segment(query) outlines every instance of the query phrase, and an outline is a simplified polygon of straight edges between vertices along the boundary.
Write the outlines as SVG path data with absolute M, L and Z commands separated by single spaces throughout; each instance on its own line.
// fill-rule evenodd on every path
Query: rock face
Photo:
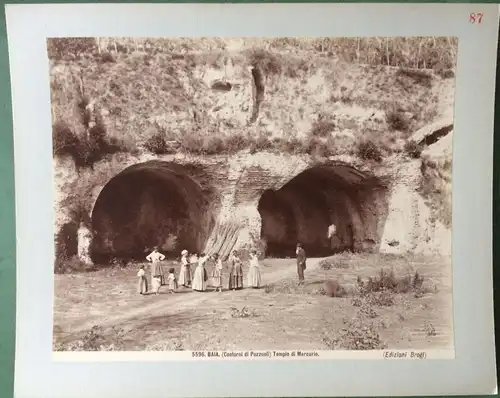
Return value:
M 85 262 L 107 262 L 113 257 L 143 258 L 145 251 L 159 244 L 164 252 L 178 255 L 182 249 L 227 255 L 233 250 L 257 247 L 273 256 L 293 256 L 295 244 L 301 241 L 310 257 L 327 255 L 343 250 L 366 251 L 438 253 L 448 255 L 451 251 L 451 227 L 436 214 L 435 203 L 447 198 L 422 192 L 422 164 L 428 164 L 432 147 L 440 145 L 439 154 L 451 145 L 453 82 L 434 77 L 433 84 L 418 88 L 411 85 L 396 93 L 394 86 L 400 83 L 401 75 L 396 68 L 353 66 L 335 69 L 300 70 L 296 76 L 270 75 L 263 69 L 228 57 L 222 69 L 204 64 L 170 71 L 163 81 L 149 81 L 149 86 L 159 90 L 157 95 L 141 92 L 145 84 L 118 85 L 105 73 L 122 74 L 143 83 L 154 78 L 147 63 L 134 59 L 131 64 L 98 65 L 81 73 L 103 75 L 86 91 L 93 100 L 89 107 L 98 108 L 110 134 L 127 136 L 132 128 L 142 132 L 154 127 L 171 133 L 167 139 L 181 144 L 175 153 L 154 155 L 143 147 L 145 136 L 138 136 L 134 152 L 110 154 L 89 167 L 77 169 L 70 157 L 54 157 L 56 217 L 56 235 L 77 222 L 78 226 L 77 247 L 66 248 L 66 252 L 76 254 Z M 335 154 L 317 154 L 313 151 L 283 152 L 268 148 L 244 148 L 225 154 L 191 154 L 183 149 L 182 137 L 195 124 L 203 141 L 212 130 L 225 139 L 238 131 L 250 136 L 284 139 L 291 146 L 298 145 L 312 135 L 318 138 L 319 148 L 333 144 Z M 385 111 L 389 102 L 401 100 L 399 104 L 392 104 L 410 128 L 425 127 L 415 132 L 414 141 L 427 148 L 421 158 L 412 159 L 402 148 L 407 136 L 392 127 Z M 363 139 L 363 134 L 392 136 L 390 150 L 380 159 L 365 159 L 352 149 Z M 59 91 L 53 89 L 53 102 L 63 104 L 53 111 L 55 119 L 68 119 L 71 109 Z M 61 80 L 75 66 L 60 64 L 52 67 L 53 83 Z M 144 99 L 128 106 L 118 99 L 120 90 Z M 434 116 L 426 126 L 422 122 L 431 111 L 447 120 L 436 124 Z M 171 89 L 169 79 L 174 79 L 178 96 L 175 103 Z M 445 178 L 437 185 L 448 187 L 451 183 Z
M 87 262 L 91 251 L 94 261 L 106 261 L 111 256 L 141 257 L 145 250 L 157 245 L 176 254 L 183 248 L 193 251 L 217 252 L 224 256 L 234 249 L 263 245 L 267 246 L 267 255 L 292 256 L 295 244 L 300 241 L 311 256 L 322 256 L 344 250 L 362 251 L 415 252 L 449 254 L 451 247 L 451 231 L 436 220 L 418 190 L 419 161 L 401 162 L 399 158 L 374 172 L 358 159 L 346 157 L 326 160 L 321 163 L 304 156 L 288 156 L 269 153 L 243 153 L 230 157 L 211 157 L 197 158 L 180 155 L 150 156 L 117 156 L 116 160 L 99 163 L 94 169 L 72 173 L 73 182 L 66 174 L 63 184 L 59 182 L 57 223 L 57 231 L 72 219 L 71 204 L 83 199 L 90 207 L 89 222 L 93 235 L 86 229 L 80 229 L 78 255 Z M 72 185 L 84 186 L 81 181 L 91 181 L 83 191 L 74 191 Z M 328 236 L 334 226 L 335 234 Z

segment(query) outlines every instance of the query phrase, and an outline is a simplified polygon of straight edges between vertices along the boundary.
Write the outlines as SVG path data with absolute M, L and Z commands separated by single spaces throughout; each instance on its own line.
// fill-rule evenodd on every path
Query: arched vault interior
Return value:
M 131 166 L 111 179 L 100 192 L 92 212 L 91 219 L 93 233 L 92 254 L 94 261 L 102 261 L 111 257 L 142 258 L 145 251 L 156 245 L 160 246 L 164 252 L 175 254 L 182 248 L 192 251 L 201 250 L 208 236 L 211 219 L 209 208 L 209 198 L 185 167 L 172 163 L 153 161 Z
M 376 250 L 378 246 L 387 214 L 387 190 L 383 182 L 344 164 L 313 167 L 299 174 L 278 190 L 267 190 L 262 194 L 258 207 L 261 218 L 261 238 L 267 242 L 267 255 L 277 257 L 294 256 L 296 242 L 301 242 L 310 256 L 324 256 L 347 250 L 355 251 Z

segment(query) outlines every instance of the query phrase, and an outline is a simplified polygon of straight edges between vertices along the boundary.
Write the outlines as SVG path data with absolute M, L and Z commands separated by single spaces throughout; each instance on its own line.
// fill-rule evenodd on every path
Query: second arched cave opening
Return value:
M 344 164 L 314 166 L 296 176 L 278 190 L 266 190 L 261 196 L 258 207 L 261 218 L 261 237 L 266 243 L 266 255 L 272 257 L 294 257 L 297 242 L 301 243 L 310 257 L 322 257 L 345 251 L 371 251 L 376 250 L 380 240 L 388 210 L 386 185 L 381 181 Z

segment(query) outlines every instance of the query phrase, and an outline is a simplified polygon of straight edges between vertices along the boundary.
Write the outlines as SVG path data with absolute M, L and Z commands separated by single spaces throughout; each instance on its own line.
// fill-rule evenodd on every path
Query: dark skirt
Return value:
M 243 275 L 237 273 L 231 272 L 229 276 L 229 289 L 242 289 L 243 287 Z

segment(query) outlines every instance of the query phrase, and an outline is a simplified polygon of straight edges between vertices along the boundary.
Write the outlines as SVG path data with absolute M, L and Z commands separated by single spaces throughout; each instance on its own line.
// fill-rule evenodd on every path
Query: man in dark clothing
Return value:
M 297 266 L 297 270 L 300 284 L 304 283 L 304 271 L 306 268 L 306 255 L 305 251 L 300 243 L 298 243 L 297 246 L 296 250 Z

